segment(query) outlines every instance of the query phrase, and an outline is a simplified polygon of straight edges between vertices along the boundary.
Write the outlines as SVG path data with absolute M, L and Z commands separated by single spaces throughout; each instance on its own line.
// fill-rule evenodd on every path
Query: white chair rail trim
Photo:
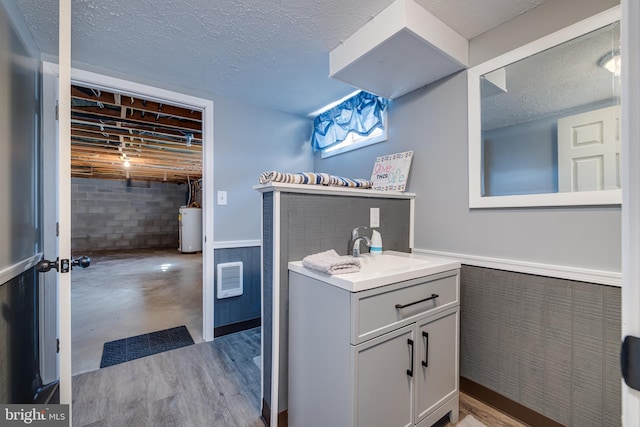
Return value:
M 585 282 L 618 287 L 622 287 L 622 272 L 591 269 L 551 264 L 538 263 L 525 261 L 489 257 L 424 249 L 413 249 L 413 253 L 435 256 L 459 259 L 462 264 L 516 272 Z
M 0 285 L 5 283 L 11 280 L 36 265 L 42 258 L 43 254 L 38 252 L 37 254 L 22 260 L 19 262 L 9 266 L 0 270 Z
M 226 241 L 220 241 L 214 242 L 214 249 L 228 249 L 232 248 L 253 247 L 261 247 L 261 240 L 257 239 L 258 240 L 248 240 Z

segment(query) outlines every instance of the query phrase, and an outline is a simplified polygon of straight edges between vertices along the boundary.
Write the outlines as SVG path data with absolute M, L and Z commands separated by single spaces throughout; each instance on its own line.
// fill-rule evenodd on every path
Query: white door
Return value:
M 57 273 L 58 285 L 58 310 L 59 346 L 60 398 L 61 403 L 70 404 L 72 399 L 71 384 L 72 371 L 71 366 L 71 280 L 70 271 L 65 271 L 64 260 L 71 261 L 71 229 L 70 225 L 71 211 L 71 184 L 70 157 L 71 95 L 70 91 L 71 83 L 70 75 L 71 71 L 71 0 L 60 0 L 59 5 L 59 63 L 58 86 L 58 148 L 57 152 L 58 168 L 57 174 L 58 196 L 58 250 L 57 255 L 60 260 L 60 266 Z
M 591 191 L 620 189 L 620 106 L 613 106 L 558 119 L 558 186 L 560 192 Z
M 640 337 L 640 264 L 640 194 L 640 120 L 640 83 L 637 78 L 640 73 L 640 14 L 640 2 L 633 0 L 622 0 L 621 43 L 623 47 L 622 78 L 623 97 L 622 95 L 623 155 L 622 251 L 622 270 L 623 276 L 622 299 L 622 334 Z M 640 426 L 640 391 L 632 389 L 623 384 L 622 395 L 622 404 L 623 410 L 622 419 L 624 427 Z
M 58 259 L 71 261 L 71 175 L 70 160 L 71 120 L 71 74 L 74 82 L 92 85 L 100 84 L 126 92 L 139 94 L 155 99 L 168 100 L 178 105 L 201 109 L 203 113 L 203 256 L 203 337 L 205 341 L 213 340 L 214 323 L 213 270 L 213 149 L 213 101 L 194 97 L 95 74 L 71 69 L 71 0 L 61 0 L 59 12 L 59 64 L 43 63 L 43 151 L 48 150 L 47 157 L 43 157 L 45 188 L 48 184 L 47 195 L 43 196 L 45 217 L 49 216 L 50 226 L 44 241 L 55 248 L 44 255 L 51 261 Z M 44 299 L 44 312 L 41 329 L 41 346 L 42 362 L 41 367 L 50 381 L 59 378 L 61 403 L 70 404 L 72 399 L 71 380 L 71 280 L 69 272 L 59 272 L 55 275 L 57 279 L 49 280 L 55 272 L 43 274 L 57 292 L 49 292 Z M 56 123 L 56 91 L 58 100 L 58 119 Z M 56 357 L 56 339 L 59 338 L 59 352 Z M 59 235 L 52 237 L 51 229 Z

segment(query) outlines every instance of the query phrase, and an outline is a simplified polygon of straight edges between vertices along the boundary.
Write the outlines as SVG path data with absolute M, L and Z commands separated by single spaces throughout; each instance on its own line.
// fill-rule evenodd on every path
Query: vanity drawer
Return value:
M 395 284 L 367 291 L 352 294 L 352 310 L 354 314 L 353 319 L 351 343 L 355 345 L 379 335 L 401 327 L 414 321 L 419 317 L 435 314 L 448 308 L 459 304 L 459 269 Z

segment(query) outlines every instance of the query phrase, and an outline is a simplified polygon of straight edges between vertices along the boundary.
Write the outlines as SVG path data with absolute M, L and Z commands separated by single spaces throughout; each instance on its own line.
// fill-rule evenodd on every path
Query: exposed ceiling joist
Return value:
M 202 153 L 201 112 L 102 90 L 72 86 L 71 155 L 71 176 L 117 179 L 129 178 L 143 180 L 185 182 L 189 179 L 199 179 L 202 175 Z M 125 159 L 129 167 L 125 167 Z

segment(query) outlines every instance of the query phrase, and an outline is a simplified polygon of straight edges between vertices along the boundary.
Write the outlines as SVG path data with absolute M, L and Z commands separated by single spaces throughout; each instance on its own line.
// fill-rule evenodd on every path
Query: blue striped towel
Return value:
M 325 173 L 306 172 L 302 173 L 287 173 L 275 171 L 268 171 L 262 173 L 259 178 L 260 184 L 265 184 L 271 182 L 276 182 L 294 184 L 326 185 L 347 187 L 362 188 L 372 188 L 373 182 L 363 179 L 353 179 L 332 175 Z

